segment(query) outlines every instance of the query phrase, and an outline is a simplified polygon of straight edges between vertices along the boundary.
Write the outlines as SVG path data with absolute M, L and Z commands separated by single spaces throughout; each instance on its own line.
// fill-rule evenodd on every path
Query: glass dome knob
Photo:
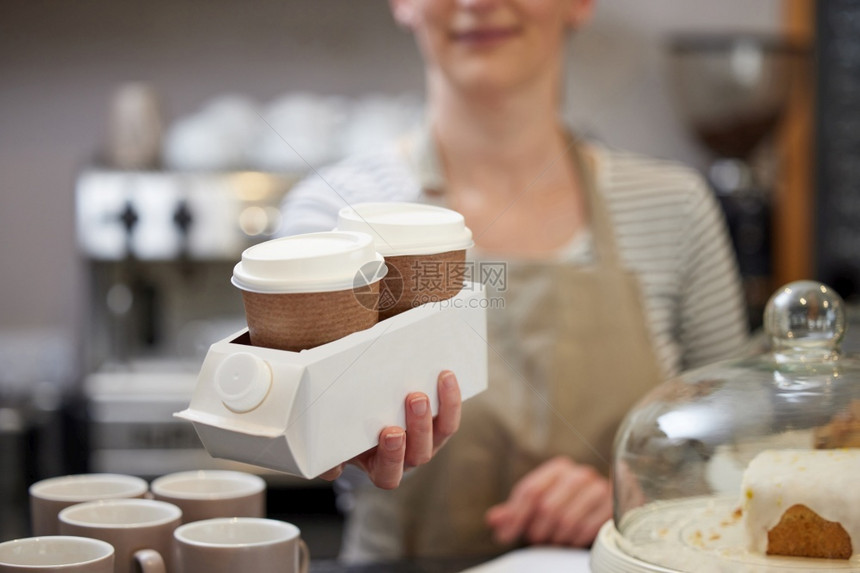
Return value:
M 768 301 L 764 315 L 764 329 L 776 351 L 800 351 L 806 353 L 818 351 L 825 351 L 829 353 L 836 350 L 845 332 L 845 316 L 843 299 L 833 289 L 819 282 L 805 280 L 790 283 L 780 288 Z

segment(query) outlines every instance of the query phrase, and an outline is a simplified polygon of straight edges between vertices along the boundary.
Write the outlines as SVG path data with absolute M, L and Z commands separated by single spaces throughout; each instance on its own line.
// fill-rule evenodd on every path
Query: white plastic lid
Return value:
M 256 408 L 265 400 L 272 383 L 272 374 L 269 365 L 262 359 L 248 352 L 237 352 L 226 357 L 217 368 L 214 375 L 215 389 L 225 406 L 238 413 L 248 412 Z
M 242 290 L 260 293 L 327 292 L 348 289 L 373 283 L 384 277 L 386 270 L 383 258 L 375 249 L 372 237 L 365 233 L 334 231 L 291 236 L 261 243 L 244 250 L 242 260 L 234 268 L 232 283 Z
M 373 238 L 377 251 L 386 256 L 411 255 L 427 255 L 470 248 L 474 245 L 471 231 L 466 227 L 463 216 L 456 211 L 436 206 L 417 203 L 363 203 L 343 208 L 339 211 L 337 231 L 356 231 L 370 234 Z

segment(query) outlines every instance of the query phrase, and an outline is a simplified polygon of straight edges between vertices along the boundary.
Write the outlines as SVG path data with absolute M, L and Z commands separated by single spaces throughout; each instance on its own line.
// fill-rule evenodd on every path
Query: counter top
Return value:
M 310 573 L 520 573 L 524 571 L 539 571 L 543 573 L 588 573 L 590 569 L 589 562 L 590 554 L 589 550 L 548 547 L 532 547 L 512 551 L 499 557 L 458 559 L 424 559 L 408 560 L 362 565 L 346 565 L 333 560 L 315 561 L 311 563 Z
M 408 560 L 366 564 L 367 565 L 347 565 L 334 560 L 322 560 L 312 561 L 309 573 L 458 573 L 487 561 L 487 559 L 422 559 L 418 560 Z

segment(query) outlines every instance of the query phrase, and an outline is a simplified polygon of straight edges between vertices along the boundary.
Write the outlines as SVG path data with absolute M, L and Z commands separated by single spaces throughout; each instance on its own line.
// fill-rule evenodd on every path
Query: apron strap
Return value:
M 592 234 L 595 253 L 598 263 L 605 263 L 616 268 L 622 268 L 621 261 L 607 206 L 598 188 L 597 179 L 597 159 L 584 148 L 584 144 L 567 131 L 566 136 L 569 142 L 567 149 L 571 160 L 576 168 L 589 216 L 589 224 Z

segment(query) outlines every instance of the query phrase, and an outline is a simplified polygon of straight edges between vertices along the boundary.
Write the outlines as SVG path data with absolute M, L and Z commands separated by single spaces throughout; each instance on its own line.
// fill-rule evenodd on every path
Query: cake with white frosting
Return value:
M 767 554 L 838 559 L 848 559 L 860 549 L 860 489 L 856 486 L 860 470 L 860 449 L 835 449 L 831 450 L 770 450 L 762 452 L 754 458 L 745 471 L 742 486 L 743 517 L 750 551 Z

